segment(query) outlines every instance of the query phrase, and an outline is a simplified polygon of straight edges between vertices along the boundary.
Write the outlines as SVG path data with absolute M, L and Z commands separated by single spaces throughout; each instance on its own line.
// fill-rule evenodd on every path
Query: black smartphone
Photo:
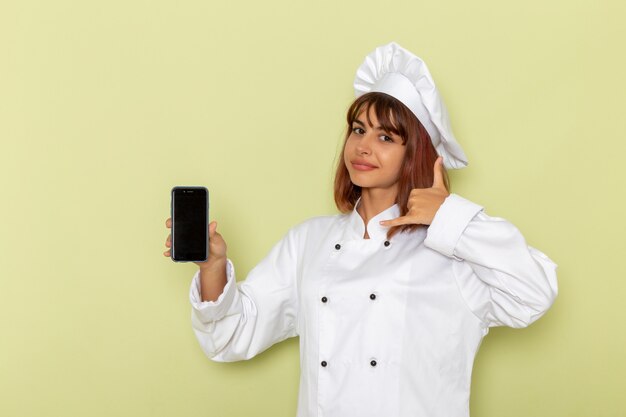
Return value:
M 172 189 L 171 194 L 172 243 L 171 250 L 171 257 L 174 262 L 201 262 L 207 260 L 209 244 L 208 235 L 209 201 L 208 189 L 204 187 L 188 186 L 177 186 Z

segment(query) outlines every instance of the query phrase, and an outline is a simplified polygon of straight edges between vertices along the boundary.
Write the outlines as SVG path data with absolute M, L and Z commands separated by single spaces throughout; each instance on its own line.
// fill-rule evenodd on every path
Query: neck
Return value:
M 366 226 L 370 219 L 395 204 L 395 202 L 397 195 L 397 186 L 390 189 L 381 189 L 363 188 L 361 194 L 361 199 L 357 208 L 357 211 L 362 218 Z M 367 229 L 366 231 L 366 238 L 367 236 Z

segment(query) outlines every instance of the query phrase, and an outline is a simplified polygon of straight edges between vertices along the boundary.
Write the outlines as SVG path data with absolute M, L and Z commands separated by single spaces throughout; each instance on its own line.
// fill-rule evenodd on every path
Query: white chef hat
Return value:
M 454 137 L 446 108 L 440 96 L 425 62 L 396 43 L 392 42 L 377 48 L 367 56 L 357 71 L 354 83 L 356 97 L 371 92 L 380 92 L 385 93 L 397 99 L 411 110 L 429 133 L 432 142 L 439 155 L 443 157 L 445 168 L 456 169 L 465 167 L 468 163 L 466 156 Z

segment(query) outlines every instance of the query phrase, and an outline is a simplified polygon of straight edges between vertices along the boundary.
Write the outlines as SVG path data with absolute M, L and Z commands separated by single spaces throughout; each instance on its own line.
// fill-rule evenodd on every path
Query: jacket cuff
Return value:
M 225 316 L 232 304 L 237 292 L 237 285 L 234 271 L 234 267 L 230 259 L 227 259 L 226 271 L 227 281 L 223 291 L 215 301 L 202 301 L 201 297 L 200 274 L 199 269 L 195 274 L 192 281 L 189 295 L 192 306 L 193 314 L 203 322 L 210 322 L 218 320 Z
M 425 246 L 435 250 L 446 256 L 461 259 L 453 255 L 456 245 L 468 224 L 477 213 L 483 210 L 483 207 L 459 196 L 455 194 L 450 194 L 444 201 L 436 213 L 431 224 L 428 228 L 427 235 L 424 241 Z

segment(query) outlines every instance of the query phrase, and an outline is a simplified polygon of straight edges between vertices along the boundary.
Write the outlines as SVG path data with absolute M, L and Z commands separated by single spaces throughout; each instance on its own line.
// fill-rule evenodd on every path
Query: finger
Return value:
M 166 221 L 166 226 L 167 228 L 171 228 L 171 218 L 168 218 Z
M 165 255 L 163 256 L 170 257 L 170 251 L 168 250 L 167 252 L 166 250 L 163 254 Z
M 443 159 L 440 155 L 436 161 L 434 165 L 434 173 L 433 188 L 445 188 L 445 185 L 443 177 Z
M 171 248 L 171 234 L 166 240 L 165 246 L 169 248 L 170 246 Z
M 382 221 L 379 223 L 383 226 L 390 227 L 403 225 L 410 224 L 415 224 L 415 221 L 410 218 L 411 217 L 406 216 L 402 216 L 397 218 L 388 220 Z
M 209 224 L 209 237 L 211 238 L 215 235 L 217 227 L 217 223 L 218 222 L 214 221 Z

